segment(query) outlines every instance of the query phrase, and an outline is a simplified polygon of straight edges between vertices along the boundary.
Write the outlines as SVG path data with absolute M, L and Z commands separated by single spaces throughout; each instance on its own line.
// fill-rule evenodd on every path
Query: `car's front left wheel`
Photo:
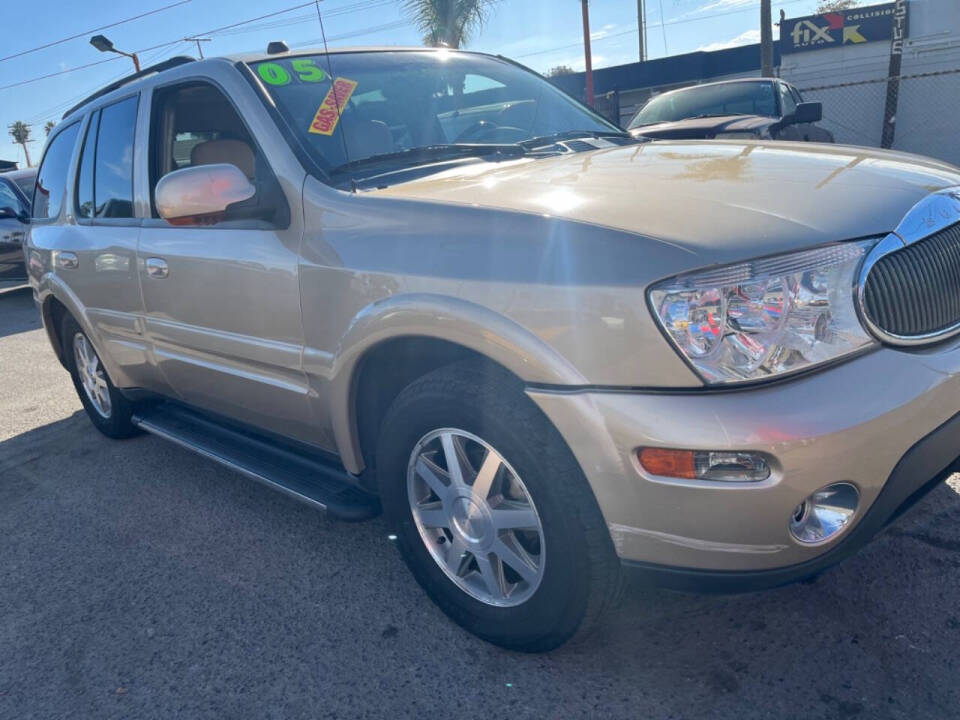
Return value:
M 378 436 L 377 470 L 384 513 L 406 562 L 427 593 L 454 621 L 486 640 L 510 648 L 537 652 L 552 649 L 593 626 L 616 592 L 620 568 L 597 503 L 580 468 L 561 436 L 524 393 L 521 382 L 504 371 L 483 363 L 466 362 L 431 372 L 405 388 L 389 408 Z
M 133 404 L 118 391 L 111 381 L 93 344 L 74 318 L 69 314 L 64 316 L 60 335 L 64 348 L 64 359 L 78 395 L 90 419 L 96 428 L 106 436 L 117 439 L 132 437 L 140 432 L 132 422 Z

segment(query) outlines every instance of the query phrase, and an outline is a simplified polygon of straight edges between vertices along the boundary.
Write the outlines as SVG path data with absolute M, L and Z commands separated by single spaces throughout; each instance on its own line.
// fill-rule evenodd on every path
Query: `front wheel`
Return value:
M 547 651 L 592 628 L 616 591 L 619 567 L 596 501 L 578 464 L 555 429 L 524 394 L 521 383 L 504 371 L 471 361 L 439 369 L 414 382 L 400 393 L 385 417 L 379 437 L 377 468 L 384 511 L 405 560 L 425 591 L 455 621 L 478 636 L 502 646 L 527 651 Z
M 78 395 L 90 419 L 96 428 L 106 436 L 117 439 L 132 437 L 140 432 L 132 422 L 133 404 L 123 397 L 110 380 L 97 352 L 86 334 L 72 316 L 65 314 L 61 328 L 61 337 L 64 348 L 64 358 Z

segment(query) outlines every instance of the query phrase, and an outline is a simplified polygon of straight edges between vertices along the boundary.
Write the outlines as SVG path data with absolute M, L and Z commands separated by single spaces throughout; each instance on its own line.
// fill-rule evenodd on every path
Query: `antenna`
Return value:
M 331 88 L 334 98 L 338 121 L 338 125 L 341 131 L 340 135 L 344 153 L 345 164 L 350 162 L 349 154 L 345 134 L 345 129 L 341 122 L 341 105 L 337 95 L 336 82 L 336 78 L 333 71 L 320 8 L 320 4 L 321 0 L 315 0 L 315 4 L 317 12 L 328 70 L 331 81 Z M 351 186 L 354 193 L 358 192 L 355 179 L 351 176 Z

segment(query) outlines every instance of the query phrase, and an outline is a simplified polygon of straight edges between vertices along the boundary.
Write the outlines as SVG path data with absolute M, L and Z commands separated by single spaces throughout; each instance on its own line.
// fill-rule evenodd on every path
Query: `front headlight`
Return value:
M 835 244 L 803 252 L 767 258 L 675 277 L 653 285 L 648 292 L 651 308 L 670 339 L 706 382 L 713 384 L 760 380 L 838 359 L 874 343 L 860 323 L 854 304 L 854 288 L 861 259 L 877 241 L 873 240 Z

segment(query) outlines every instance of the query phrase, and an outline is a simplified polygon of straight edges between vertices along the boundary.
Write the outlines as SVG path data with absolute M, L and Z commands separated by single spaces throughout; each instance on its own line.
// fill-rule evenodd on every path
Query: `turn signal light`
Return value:
M 656 448 L 641 448 L 636 451 L 642 469 L 651 474 L 663 477 L 724 482 L 760 482 L 770 477 L 770 466 L 763 454 L 754 452 L 687 450 Z

